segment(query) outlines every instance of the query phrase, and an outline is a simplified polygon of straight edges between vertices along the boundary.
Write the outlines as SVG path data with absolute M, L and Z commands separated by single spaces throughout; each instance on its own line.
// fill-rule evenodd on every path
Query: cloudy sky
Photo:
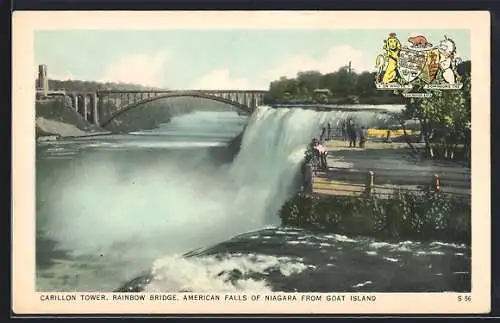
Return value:
M 35 63 L 48 65 L 49 79 L 73 79 L 130 83 L 175 89 L 267 89 L 271 81 L 283 76 L 294 77 L 298 71 L 315 70 L 325 73 L 336 70 L 350 61 L 355 71 L 374 70 L 375 56 L 382 52 L 383 39 L 391 32 L 395 32 L 404 45 L 409 36 L 420 34 L 426 36 L 429 42 L 436 44 L 446 35 L 456 41 L 458 54 L 464 59 L 470 59 L 470 38 L 468 30 L 282 30 L 169 30 L 48 30 L 35 32 Z

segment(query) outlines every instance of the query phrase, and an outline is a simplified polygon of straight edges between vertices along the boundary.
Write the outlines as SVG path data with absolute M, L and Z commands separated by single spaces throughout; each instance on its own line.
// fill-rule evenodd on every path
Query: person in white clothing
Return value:
M 319 158 L 320 166 L 323 169 L 327 169 L 327 159 L 328 151 L 325 146 L 315 139 L 314 142 L 314 148 L 316 151 Z

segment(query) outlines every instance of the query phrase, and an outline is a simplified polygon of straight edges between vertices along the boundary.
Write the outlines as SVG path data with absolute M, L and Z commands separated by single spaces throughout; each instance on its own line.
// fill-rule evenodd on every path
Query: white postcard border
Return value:
M 399 11 L 384 12 L 380 11 L 327 12 L 311 11 L 252 11 L 157 12 L 103 11 L 20 11 L 14 12 L 12 26 L 13 59 L 12 166 L 13 179 L 12 218 L 12 306 L 15 313 L 19 314 L 150 313 L 172 314 L 195 313 L 260 313 L 311 313 L 333 314 L 338 313 L 353 314 L 370 313 L 485 313 L 490 311 L 490 283 L 491 279 L 490 240 L 490 28 L 490 14 L 485 11 Z M 149 301 L 112 301 L 112 294 L 106 294 L 107 301 L 41 301 L 41 295 L 56 295 L 60 293 L 35 293 L 35 145 L 33 72 L 36 68 L 34 60 L 34 31 L 44 29 L 131 29 L 130 21 L 134 21 L 134 29 L 296 29 L 408 29 L 469 29 L 471 37 L 472 87 L 472 215 L 472 292 L 468 294 L 456 293 L 361 293 L 358 295 L 376 295 L 376 302 L 300 302 L 301 293 L 296 294 L 299 301 L 264 302 L 262 294 L 258 300 L 242 302 L 232 301 L 167 302 Z M 359 293 L 330 293 L 336 295 L 345 295 L 346 299 Z M 94 295 L 94 293 L 64 293 L 78 295 Z M 241 293 L 251 298 L 252 293 Z M 463 301 L 466 296 L 470 297 L 470 301 Z

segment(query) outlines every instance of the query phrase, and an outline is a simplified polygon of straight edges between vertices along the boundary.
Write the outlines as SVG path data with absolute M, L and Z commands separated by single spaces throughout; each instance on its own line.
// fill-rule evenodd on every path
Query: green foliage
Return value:
M 433 90 L 429 91 L 432 95 L 431 97 L 419 99 L 413 98 L 407 101 L 403 116 L 407 119 L 418 119 L 422 126 L 422 132 L 426 146 L 426 157 L 430 157 L 435 154 L 432 150 L 432 143 L 438 143 L 444 147 L 441 151 L 437 153 L 436 157 L 441 158 L 453 158 L 456 145 L 461 144 L 467 147 L 470 143 L 471 105 L 471 86 L 470 61 L 462 62 L 458 67 L 459 74 L 460 79 L 463 84 L 463 88 L 459 90 Z
M 338 196 L 332 197 L 307 195 L 301 193 L 284 204 L 281 210 L 280 215 L 283 225 L 300 227 L 315 230 L 319 230 L 344 234 L 370 236 L 387 239 L 439 240 L 461 242 L 468 242 L 470 230 L 470 215 L 471 209 L 470 202 L 448 196 L 436 196 L 432 194 L 418 194 L 407 192 L 396 192 L 388 199 L 381 199 L 374 197 L 346 197 Z
M 317 71 L 307 71 L 299 72 L 295 78 L 282 77 L 278 80 L 271 82 L 268 93 L 265 98 L 266 103 L 291 102 L 305 102 L 310 103 L 314 102 L 331 103 L 355 103 L 357 102 L 371 104 L 387 104 L 396 103 L 400 104 L 404 102 L 401 96 L 395 95 L 389 91 L 377 91 L 374 83 L 375 79 L 374 73 L 367 72 L 363 72 L 359 74 L 354 71 L 349 71 L 348 67 L 343 67 L 334 72 L 323 74 Z M 330 92 L 315 92 L 316 89 L 328 90 Z
M 107 82 L 105 83 L 93 81 L 71 80 L 55 80 L 49 79 L 49 88 L 56 90 L 65 89 L 68 91 L 85 92 L 94 92 L 99 89 L 106 90 L 147 90 L 158 89 L 158 88 L 142 86 L 137 84 L 131 84 L 117 83 Z

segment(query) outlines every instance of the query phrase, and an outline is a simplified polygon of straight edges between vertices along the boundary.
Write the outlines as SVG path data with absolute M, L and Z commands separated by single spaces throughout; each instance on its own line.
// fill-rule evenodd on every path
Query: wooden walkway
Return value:
M 433 184 L 435 175 L 439 176 L 440 192 L 469 197 L 471 192 L 470 169 L 452 162 L 417 161 L 409 157 L 409 150 L 406 144 L 396 143 L 391 144 L 380 142 L 367 142 L 365 149 L 351 148 L 342 141 L 332 141 L 327 144 L 329 150 L 328 163 L 328 171 L 318 171 L 313 174 L 313 192 L 319 194 L 348 196 L 353 195 L 359 195 L 363 193 L 367 185 L 369 171 L 373 171 L 373 187 L 376 194 L 382 197 L 387 196 L 396 190 L 423 191 Z

